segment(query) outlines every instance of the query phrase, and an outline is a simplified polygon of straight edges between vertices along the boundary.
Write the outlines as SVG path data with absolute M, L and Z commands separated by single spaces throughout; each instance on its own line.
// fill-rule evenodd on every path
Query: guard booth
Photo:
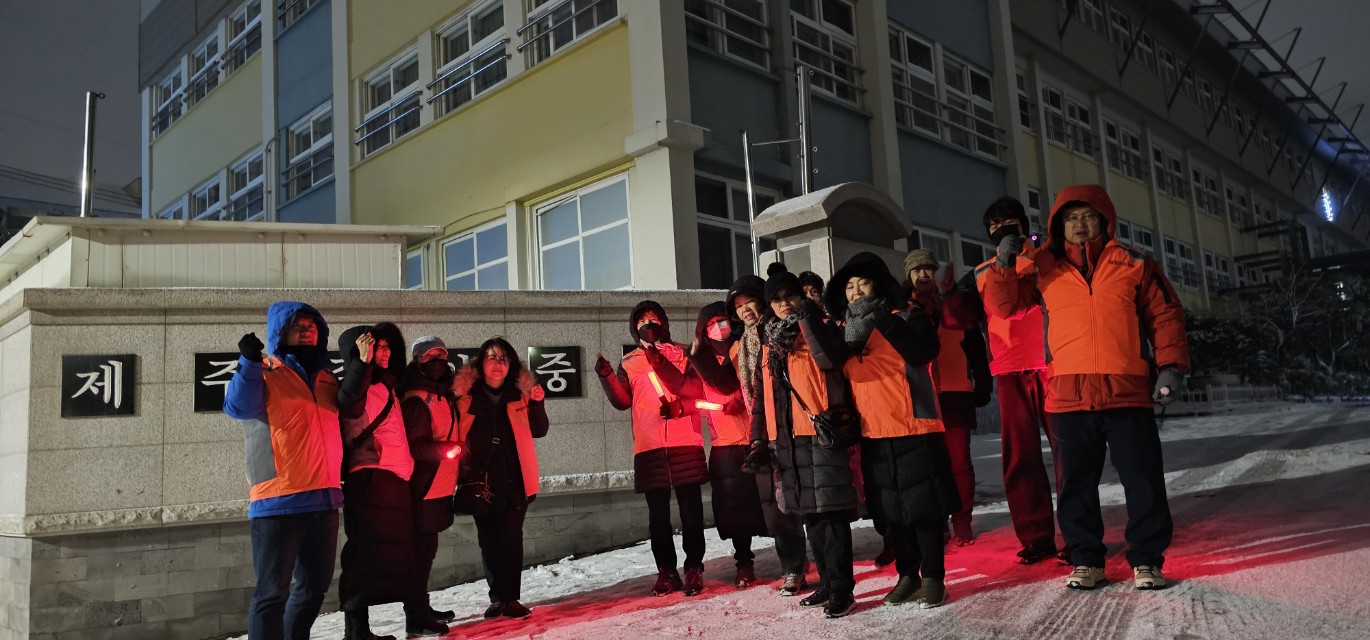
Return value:
M 759 214 L 753 224 L 755 236 L 775 235 L 777 249 L 760 254 L 760 265 L 782 261 L 792 272 L 813 271 L 827 281 L 850 257 L 867 250 L 884 259 L 891 272 L 898 278 L 908 249 L 908 239 L 915 229 L 898 204 L 882 191 L 871 185 L 858 182 L 850 182 L 829 187 L 777 203 Z

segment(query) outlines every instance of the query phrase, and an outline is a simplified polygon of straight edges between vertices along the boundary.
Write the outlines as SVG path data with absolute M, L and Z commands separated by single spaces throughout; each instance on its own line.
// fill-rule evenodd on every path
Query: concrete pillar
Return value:
M 351 90 L 348 3 L 341 0 L 335 0 L 331 5 L 332 88 L 335 215 L 337 224 L 348 224 L 352 222 L 351 199 L 351 169 L 354 158 L 353 134 L 351 125 L 353 104 Z M 274 12 L 263 9 L 264 25 L 275 20 L 268 19 Z
M 889 50 L 887 0 L 871 0 L 855 4 L 858 51 L 858 64 L 865 70 L 860 84 L 865 89 L 863 107 L 871 116 L 869 131 L 871 144 L 873 185 L 890 196 L 896 202 L 904 208 L 898 133 L 894 103 L 892 73 Z
M 1013 40 L 1009 0 L 987 0 L 991 50 L 994 62 L 994 71 L 992 77 L 996 117 L 1004 130 L 1003 141 L 1006 145 L 1002 151 L 1002 159 L 1005 164 L 1005 191 L 1026 202 L 1028 179 L 1037 177 L 1022 175 L 1029 153 L 1018 134 L 1020 114 L 1017 98 L 1017 66 Z

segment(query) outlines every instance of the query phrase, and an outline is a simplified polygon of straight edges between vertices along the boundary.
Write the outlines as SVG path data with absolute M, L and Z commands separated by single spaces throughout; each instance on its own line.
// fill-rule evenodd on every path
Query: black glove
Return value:
M 1160 370 L 1155 386 L 1153 401 L 1162 406 L 1166 406 L 1174 402 L 1185 389 L 1185 382 L 1183 374 L 1177 369 L 1172 367 L 1168 367 Z
M 1000 242 L 998 246 L 996 258 L 996 264 L 1002 268 L 1013 268 L 1016 260 L 1023 247 L 1024 240 L 1022 236 L 1016 235 L 1010 235 L 1003 238 Z
M 973 400 L 975 408 L 980 408 L 989 404 L 992 398 L 992 391 L 988 385 L 977 385 L 973 392 Z
M 758 474 L 769 472 L 771 464 L 771 457 L 768 444 L 765 441 L 757 440 L 751 442 L 749 450 L 745 458 L 742 466 L 742 470 L 747 473 Z
M 595 373 L 602 378 L 606 378 L 614 374 L 614 369 L 611 363 L 600 354 L 598 354 L 595 366 Z
M 684 416 L 684 406 L 680 399 L 676 399 L 670 400 L 661 404 L 660 414 L 662 418 L 667 420 L 680 418 Z
M 263 361 L 263 351 L 265 346 L 257 336 L 253 333 L 243 335 L 238 344 L 241 355 L 249 361 L 258 362 Z

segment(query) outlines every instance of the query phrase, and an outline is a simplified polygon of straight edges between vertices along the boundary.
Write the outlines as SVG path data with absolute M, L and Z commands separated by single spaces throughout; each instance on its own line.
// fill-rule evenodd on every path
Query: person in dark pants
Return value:
M 701 485 L 709 479 L 702 438 L 702 426 L 698 415 L 671 417 L 662 409 L 678 398 L 661 381 L 650 362 L 661 357 L 683 375 L 689 367 L 687 346 L 671 341 L 667 313 L 657 302 L 641 301 L 630 313 L 629 332 L 639 347 L 624 356 L 617 372 L 602 354 L 597 357 L 596 370 L 610 404 L 617 410 L 631 410 L 634 450 L 634 482 L 636 492 L 643 494 L 648 505 L 651 548 L 658 570 L 658 578 L 651 592 L 653 596 L 663 596 L 682 588 L 686 596 L 697 596 L 703 590 L 704 522 Z M 676 567 L 676 554 L 669 508 L 672 492 L 676 498 L 682 530 L 685 577 L 683 583 Z
M 904 310 L 907 300 L 882 258 L 865 251 L 851 258 L 832 278 L 824 298 L 832 317 L 844 319 L 844 340 L 851 354 L 843 368 L 861 421 L 861 458 L 867 505 L 874 519 L 884 523 L 900 580 L 883 600 L 888 605 L 914 603 L 923 608 L 938 607 L 946 601 L 943 533 L 947 516 L 961 510 L 953 477 L 931 367 L 942 346 L 932 314 L 923 310 L 919 297 L 911 298 L 911 308 Z
M 480 353 L 459 372 L 453 389 L 458 396 L 458 428 L 466 447 L 459 470 L 456 507 L 473 515 L 491 603 L 484 612 L 485 617 L 527 618 L 532 611 L 521 603 L 521 575 L 524 557 L 523 526 L 527 510 L 539 490 L 539 469 L 534 439 L 546 436 L 549 426 L 544 404 L 545 395 L 508 341 L 494 337 L 481 345 Z
M 942 265 L 929 249 L 917 249 L 907 254 L 904 263 L 911 300 L 934 322 L 940 346 L 933 368 L 945 438 L 961 506 L 960 510 L 951 514 L 952 542 L 958 546 L 973 545 L 972 512 L 975 493 L 975 474 L 970 449 L 971 435 L 977 427 L 976 409 L 988 403 L 992 394 L 993 382 L 979 324 L 983 318 L 983 309 L 977 296 L 956 286 L 954 268 L 950 263 Z
M 420 451 L 436 442 L 453 443 L 458 439 L 456 413 L 457 399 L 451 390 L 454 374 L 444 342 L 436 336 L 425 336 L 415 341 L 411 348 L 412 361 L 401 377 L 398 392 L 402 398 L 401 409 L 411 451 Z M 415 573 L 419 591 L 424 593 L 422 601 L 414 604 L 439 622 L 449 623 L 455 619 L 456 613 L 450 610 L 435 611 L 428 602 L 427 592 L 432 566 L 439 544 L 439 534 L 453 525 L 452 498 L 456 486 L 458 471 L 457 450 L 452 455 L 435 461 L 416 457 L 410 487 L 413 498 Z M 406 612 L 411 618 L 416 612 Z
M 1166 586 L 1162 570 L 1173 527 L 1164 484 L 1162 453 L 1153 404 L 1169 404 L 1182 390 L 1189 359 L 1182 305 L 1161 269 L 1149 255 L 1110 238 L 1117 216 L 1111 200 L 1100 185 L 1064 187 L 1052 207 L 1047 245 L 1031 254 L 1036 281 L 1022 278 L 1014 263 L 1021 251 L 1020 236 L 1005 237 L 987 277 L 986 301 L 1006 316 L 1039 299 L 1050 320 L 1046 335 L 1052 354 L 1045 405 L 1060 453 L 1059 521 L 1075 568 L 1065 580 L 1072 589 L 1091 589 L 1106 580 L 1104 533 L 1098 490 L 1105 453 L 1110 453 L 1126 496 L 1128 519 L 1125 534 L 1135 587 L 1154 590 Z
M 808 416 L 849 408 L 849 396 L 842 370 L 848 352 L 834 326 L 824 321 L 822 311 L 810 300 L 803 299 L 799 278 L 787 271 L 778 271 L 767 280 L 764 292 L 771 310 L 763 324 L 762 354 L 755 375 L 751 442 L 746 465 L 756 473 L 778 472 L 784 512 L 802 516 L 821 584 L 799 604 L 805 607 L 822 607 L 827 618 L 847 616 L 855 605 L 851 527 L 858 504 L 851 465 L 851 450 L 846 447 L 831 447 L 820 444 L 816 427 Z
M 246 469 L 250 486 L 248 516 L 250 521 L 253 566 L 256 582 L 249 610 L 248 623 L 250 640 L 306 640 L 319 611 L 334 573 L 339 518 L 338 509 L 342 507 L 341 470 L 343 452 L 337 409 L 338 380 L 330 370 L 326 347 L 330 330 L 321 313 L 303 302 L 274 302 L 267 311 L 266 345 L 251 332 L 239 340 L 240 364 L 225 392 L 224 413 L 243 422 Z
M 1013 528 L 1021 546 L 1017 554 L 1019 564 L 1033 564 L 1056 555 L 1063 564 L 1069 564 L 1069 552 L 1063 546 L 1058 552 L 1053 507 L 1051 478 L 1055 477 L 1057 489 L 1061 486 L 1060 461 L 1055 432 L 1046 417 L 1045 409 L 1047 370 L 1045 339 L 1046 320 L 1034 293 L 1007 314 L 996 305 L 985 304 L 986 328 L 990 353 L 990 371 L 994 377 L 1000 417 L 1001 457 L 1005 495 Z M 983 215 L 982 221 L 992 242 L 998 246 L 1007 237 L 1020 237 L 1020 258 L 1029 248 L 1030 221 L 1022 204 L 1014 198 L 1003 197 L 990 204 Z M 961 287 L 984 296 L 991 268 L 997 260 L 992 258 L 978 266 L 973 275 L 974 287 Z M 1037 279 L 1032 260 L 1022 259 L 1014 264 L 1024 282 Z M 1043 434 L 1052 453 L 1054 470 L 1049 474 L 1041 453 Z

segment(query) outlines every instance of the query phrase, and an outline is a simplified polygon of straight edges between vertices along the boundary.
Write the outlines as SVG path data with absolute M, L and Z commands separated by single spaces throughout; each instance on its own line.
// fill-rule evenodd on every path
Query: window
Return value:
M 1065 5 L 1086 26 L 1101 34 L 1105 34 L 1105 20 L 1100 0 L 1080 0 L 1073 2 L 1066 0 Z
M 942 134 L 940 104 L 937 95 L 936 78 L 932 44 L 896 28 L 890 28 L 890 46 L 897 124 L 926 131 L 940 138 Z
M 1158 69 L 1158 73 L 1163 83 L 1167 99 L 1174 87 L 1177 76 L 1177 70 L 1178 68 L 1174 54 L 1170 49 L 1163 47 L 1157 48 Z
M 1184 75 L 1181 84 L 1181 92 L 1191 100 L 1197 102 L 1198 96 L 1194 80 L 1194 73 L 1192 69 L 1188 69 Z
M 542 288 L 550 290 L 621 289 L 632 286 L 632 264 L 629 243 L 629 221 L 626 177 L 618 177 L 593 185 L 537 210 L 536 216 Z
M 416 290 L 423 289 L 425 280 L 424 275 L 424 253 L 422 249 L 409 252 L 406 257 L 405 268 L 405 288 L 409 290 Z
M 288 28 L 297 21 L 311 8 L 320 3 L 320 0 L 277 0 L 278 13 L 277 14 L 279 25 L 278 33 L 283 31 Z
M 856 45 L 854 9 L 848 0 L 791 0 L 792 31 L 796 64 L 803 64 L 813 71 L 811 85 L 815 90 L 853 104 L 859 104 L 860 82 L 860 70 L 856 65 Z
M 357 128 L 363 133 L 356 143 L 361 145 L 363 158 L 387 146 L 393 141 L 418 128 L 421 122 L 420 109 L 420 98 L 422 91 L 419 81 L 419 68 L 417 56 L 411 52 L 366 79 L 362 84 L 361 102 L 364 106 L 365 114 L 362 125 Z
M 738 277 L 753 274 L 753 255 L 745 184 L 706 175 L 696 175 L 695 179 L 701 284 L 703 288 L 727 289 Z M 759 214 L 780 199 L 779 192 L 754 186 L 755 211 Z M 775 245 L 772 239 L 758 237 L 757 253 L 773 249 Z
M 334 153 L 332 141 L 333 117 L 330 101 L 289 128 L 286 138 L 287 167 L 282 173 L 283 192 L 286 200 L 291 200 L 334 174 Z
M 1027 189 L 1027 200 L 1026 207 L 1031 227 L 1031 232 L 1040 235 L 1044 235 L 1041 212 L 1042 208 L 1041 196 L 1039 188 L 1030 186 Z
M 1195 166 L 1191 172 L 1193 185 L 1195 193 L 1195 205 L 1199 210 L 1216 216 L 1220 215 L 1222 202 L 1218 191 L 1217 178 L 1210 172 Z
M 262 150 L 258 150 L 230 166 L 228 174 L 229 188 L 227 215 L 222 219 L 240 221 L 252 221 L 264 218 L 264 197 L 263 154 Z
M 990 76 L 949 55 L 943 55 L 943 66 L 947 113 L 950 142 L 959 147 L 995 158 L 999 157 L 998 127 L 995 123 L 995 117 Z
M 185 219 L 185 209 L 183 200 L 178 200 L 170 205 L 156 216 L 160 219 Z
M 1066 121 L 1068 145 L 1074 152 L 1092 158 L 1095 151 L 1095 141 L 1091 123 L 1091 113 L 1089 108 L 1067 97 L 1065 101 L 1065 117 Z
M 205 219 L 218 220 L 223 209 L 221 178 L 216 177 L 192 191 L 190 195 L 190 217 L 197 220 Z
M 1176 154 L 1156 144 L 1152 150 L 1152 163 L 1158 190 L 1164 194 L 1176 199 L 1187 200 L 1187 186 L 1184 180 L 1183 164 L 1181 158 Z
M 1205 280 L 1210 291 L 1215 293 L 1232 287 L 1233 283 L 1231 274 L 1229 270 L 1229 262 L 1227 258 L 1219 256 L 1206 249 L 1203 253 Z
M 618 16 L 618 0 L 529 0 L 529 22 L 520 31 L 525 39 L 518 50 L 526 53 L 528 66 L 535 65 Z
M 223 57 L 225 74 L 231 74 L 261 49 L 261 0 L 246 0 L 246 2 L 231 15 L 227 23 L 228 44 Z
M 152 88 L 152 101 L 156 108 L 151 127 L 153 138 L 163 132 L 179 119 L 183 112 L 183 100 L 184 68 L 178 64 L 163 80 Z
M 1273 206 L 1260 200 L 1254 200 L 1252 204 L 1256 222 L 1264 224 L 1276 221 L 1276 217 Z
M 916 228 L 909 237 L 908 242 L 910 249 L 928 249 L 940 263 L 944 264 L 951 261 L 951 245 L 949 236 L 941 233 Z
M 1112 169 L 1137 180 L 1146 180 L 1144 157 L 1141 150 L 1140 140 L 1136 134 L 1112 121 L 1105 119 L 1104 125 L 1107 142 L 1107 153 L 1109 165 Z
M 1116 48 L 1124 52 L 1131 46 L 1132 34 L 1132 22 L 1130 18 L 1115 8 L 1110 8 L 1110 23 L 1109 38 Z
M 509 288 L 507 226 L 504 219 L 461 234 L 443 243 L 442 249 L 445 289 L 466 291 L 479 290 L 503 290 Z
M 1023 73 L 1020 70 L 1016 75 L 1016 82 L 1019 112 L 1019 125 L 1025 128 L 1031 129 L 1034 109 L 1033 105 L 1029 98 L 1030 94 L 1027 88 L 1027 83 Z
M 1211 116 L 1216 112 L 1216 106 L 1215 97 L 1212 86 L 1209 81 L 1203 78 L 1199 78 L 1198 82 L 1199 100 L 1199 105 L 1204 113 Z
M 1240 188 L 1234 188 L 1231 186 L 1224 186 L 1229 222 L 1236 225 L 1240 228 L 1246 227 L 1251 225 L 1251 220 L 1248 208 L 1248 202 L 1247 197 Z
M 191 76 L 187 86 L 186 97 L 186 106 L 189 108 L 205 97 L 208 93 L 218 86 L 220 77 L 219 69 L 220 59 L 219 36 L 217 31 L 193 51 L 187 58 L 188 69 Z
M 765 0 L 728 0 L 721 2 L 713 0 L 685 0 L 687 39 L 718 53 L 764 69 L 770 70 L 770 30 L 768 24 L 768 14 Z
M 1064 114 L 1064 97 L 1058 90 L 1044 85 L 1042 91 L 1042 98 L 1043 114 L 1046 119 L 1046 132 L 1048 139 L 1062 145 L 1066 145 L 1068 137 Z
M 972 271 L 980 265 L 996 256 L 996 248 L 987 244 L 963 239 L 960 243 L 961 255 L 961 269 L 958 274 L 965 273 Z
M 1172 283 L 1190 289 L 1198 289 L 1200 282 L 1192 247 L 1169 236 L 1165 236 L 1163 242 L 1165 254 L 1165 268 L 1167 276 Z
M 1150 255 L 1154 256 L 1154 238 L 1150 229 L 1128 221 L 1119 219 L 1115 233 L 1116 239 L 1123 244 L 1143 251 Z
M 428 102 L 437 102 L 437 117 L 454 110 L 495 86 L 507 78 L 507 61 L 503 6 L 501 2 L 492 2 L 460 17 L 438 34 L 436 46 L 438 68 L 435 81 L 428 86 L 435 92 Z
M 1155 47 L 1152 35 L 1147 32 L 1140 32 L 1138 35 L 1138 41 L 1135 50 L 1135 55 L 1139 62 L 1155 73 L 1158 71 L 1157 61 L 1155 51 Z
M 1269 129 L 1265 126 L 1261 126 L 1259 130 L 1258 141 L 1258 145 L 1266 158 L 1273 156 L 1275 151 Z

